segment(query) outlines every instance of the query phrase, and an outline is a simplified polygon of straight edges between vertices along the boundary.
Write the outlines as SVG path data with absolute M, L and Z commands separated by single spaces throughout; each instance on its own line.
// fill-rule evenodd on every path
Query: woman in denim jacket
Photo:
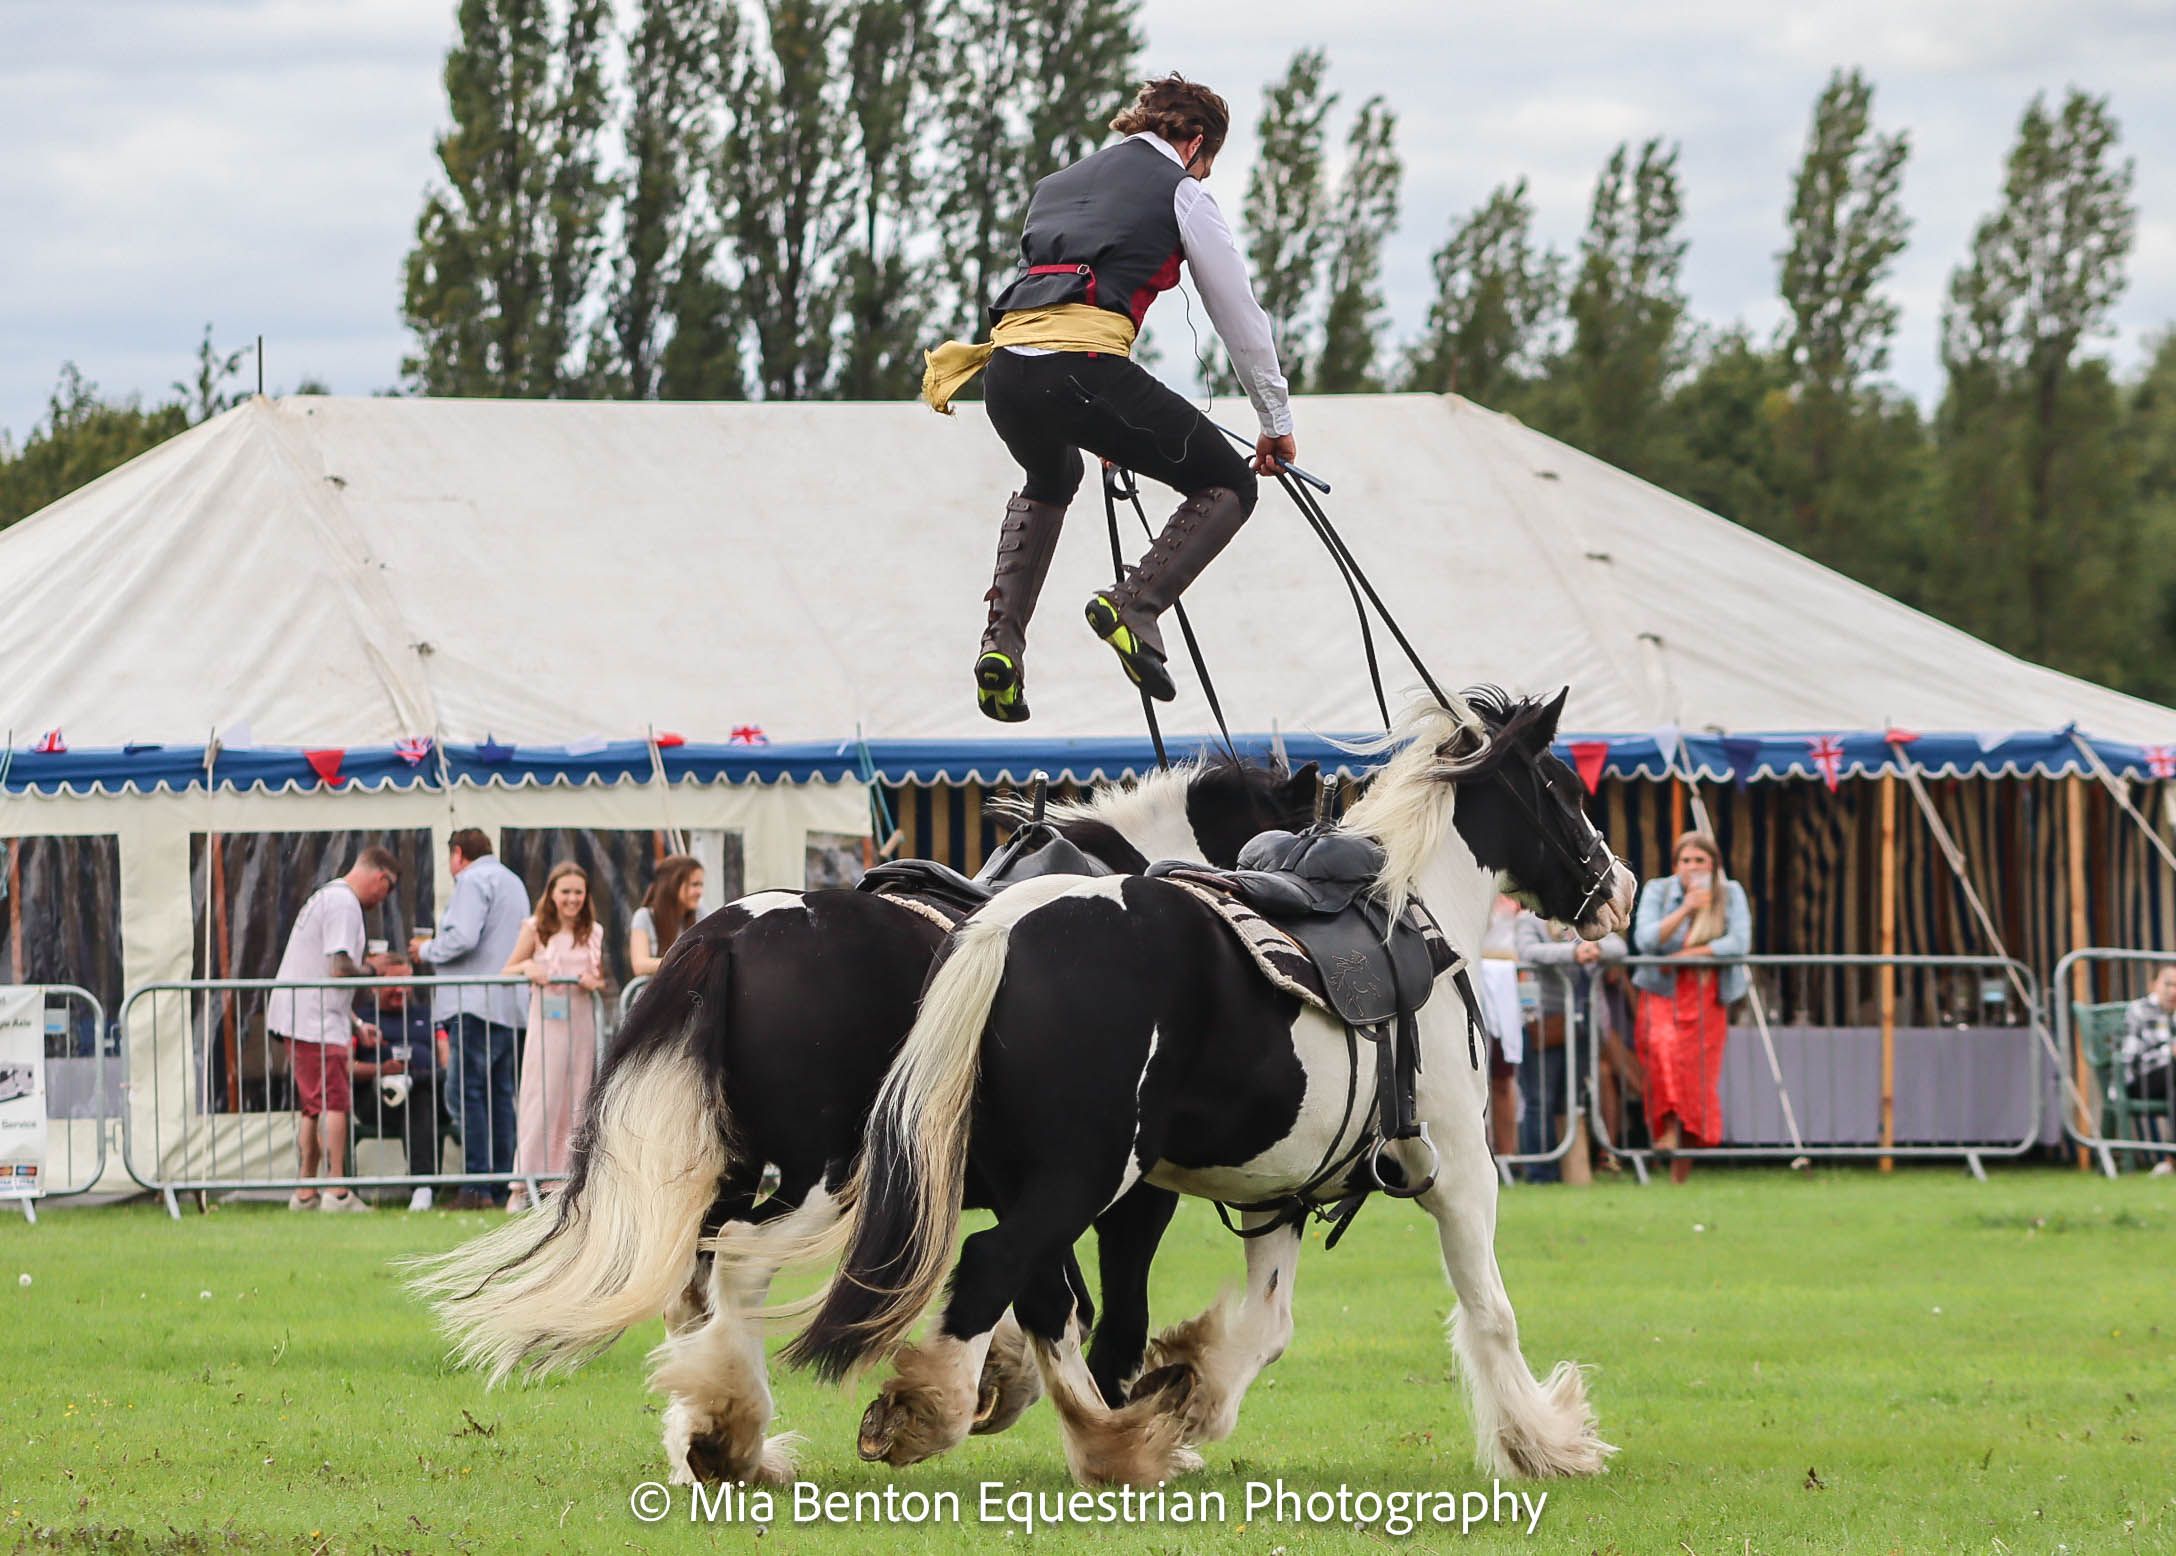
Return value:
M 1633 940 L 1640 955 L 1683 958 L 1682 967 L 1641 967 L 1633 975 L 1637 993 L 1636 1048 L 1646 1076 L 1645 1105 L 1656 1152 L 1669 1156 L 1682 1144 L 1716 1146 L 1722 1137 L 1719 1077 L 1727 1028 L 1726 1007 L 1745 995 L 1749 979 L 1743 965 L 1716 967 L 1700 959 L 1743 956 L 1750 950 L 1750 911 L 1742 888 L 1722 876 L 1720 847 L 1711 835 L 1694 830 L 1679 837 L 1673 851 L 1673 874 L 1645 883 L 1635 919 Z M 1690 1173 L 1690 1161 L 1679 1156 L 1672 1161 L 1672 1181 L 1682 1183 Z

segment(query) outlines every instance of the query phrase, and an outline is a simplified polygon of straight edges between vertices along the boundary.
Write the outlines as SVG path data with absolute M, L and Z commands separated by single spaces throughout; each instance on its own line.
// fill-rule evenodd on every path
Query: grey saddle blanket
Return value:
M 889 861 L 867 871 L 856 889 L 885 896 L 931 919 L 948 930 L 955 927 L 1002 888 L 1018 881 L 1051 874 L 1101 876 L 1117 873 L 1108 865 L 1077 847 L 1046 823 L 1035 822 L 1024 825 L 991 856 L 978 876 L 970 878 L 940 862 L 916 859 Z
M 1354 1026 L 1371 1026 L 1417 1010 L 1427 1001 L 1436 978 L 1462 963 L 1423 904 L 1413 901 L 1386 943 L 1383 908 L 1368 895 L 1383 860 L 1373 841 L 1349 833 L 1310 834 L 1266 833 L 1242 850 L 1239 870 L 1219 871 L 1179 861 L 1158 862 L 1148 872 L 1190 892 L 1221 916 L 1271 983 Z

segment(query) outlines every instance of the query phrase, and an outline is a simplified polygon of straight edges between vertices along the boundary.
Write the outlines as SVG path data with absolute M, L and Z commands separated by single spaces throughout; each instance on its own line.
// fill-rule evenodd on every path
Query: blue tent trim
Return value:
M 674 783 L 853 781 L 869 774 L 891 784 L 1025 782 L 1040 770 L 1058 780 L 1112 779 L 1153 769 L 1153 749 L 1144 737 L 972 741 L 851 740 L 781 744 L 683 744 L 658 752 L 667 780 Z M 132 745 L 49 753 L 16 748 L 0 758 L 0 788 L 9 793 L 47 795 L 144 794 L 204 789 L 267 792 L 309 791 L 328 787 L 300 748 L 221 749 L 208 771 L 205 747 Z M 638 784 L 656 781 L 650 745 L 634 739 L 576 753 L 562 746 L 455 745 L 413 761 L 392 747 L 351 748 L 342 753 L 339 786 L 371 791 L 458 786 L 570 786 Z M 1709 783 L 1822 779 L 1816 744 L 1829 741 L 1839 778 L 1864 778 L 1902 770 L 1884 733 L 1686 734 L 1676 763 Z M 2013 733 L 1997 741 L 1969 734 L 1923 734 L 1902 748 L 1921 773 L 1936 777 L 2049 777 L 2092 772 L 2070 731 Z M 1369 738 L 1255 734 L 1236 737 L 1241 753 L 1260 758 L 1279 745 L 1293 764 L 1310 761 L 1351 776 L 1371 769 L 1376 759 L 1349 750 Z M 1572 745 L 1606 740 L 1608 776 L 1655 779 L 1670 776 L 1671 763 L 1655 737 L 1566 734 L 1556 748 L 1569 761 Z M 2093 752 L 2118 776 L 2146 780 L 2176 776 L 2176 749 L 2092 739 Z M 1217 753 L 1215 741 L 1191 735 L 1166 741 L 1174 760 Z

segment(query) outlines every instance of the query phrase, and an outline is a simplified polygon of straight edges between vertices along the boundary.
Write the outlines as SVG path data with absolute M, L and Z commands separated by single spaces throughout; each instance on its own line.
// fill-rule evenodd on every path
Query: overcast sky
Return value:
M 1427 306 L 1428 257 L 1454 216 L 1520 173 L 1531 180 L 1544 238 L 1564 250 L 1576 242 L 1595 173 L 1617 140 L 1659 134 L 1682 141 L 1691 306 L 1699 319 L 1771 328 L 1783 213 L 1811 102 L 1832 67 L 1856 63 L 1873 76 L 1880 125 L 1908 128 L 1914 143 L 1904 200 L 1917 225 L 1894 284 L 1905 311 L 1891 376 L 1921 397 L 1939 392 L 1934 336 L 1945 279 L 1998 194 L 2002 160 L 2027 99 L 2074 84 L 2110 95 L 2138 169 L 2139 236 L 2111 350 L 2127 365 L 2176 309 L 2176 2 L 2156 0 L 1824 0 L 1818 5 L 1675 0 L 1666 5 L 1530 0 L 1516 7 L 1421 0 L 1145 0 L 1146 65 L 1184 70 L 1228 94 L 1240 131 L 1211 188 L 1236 211 L 1260 89 L 1297 46 L 1325 44 L 1346 107 L 1381 91 L 1399 112 L 1406 216 L 1388 254 L 1386 282 L 1397 336 L 1411 334 Z M 72 360 L 105 390 L 159 396 L 184 373 L 205 322 L 230 346 L 264 333 L 272 388 L 311 374 L 348 393 L 392 386 L 404 347 L 398 281 L 444 113 L 438 75 L 453 26 L 454 0 L 0 0 L 0 427 L 19 439 L 41 415 L 61 363 Z M 1183 360 L 1190 346 L 1165 323 L 1165 361 Z

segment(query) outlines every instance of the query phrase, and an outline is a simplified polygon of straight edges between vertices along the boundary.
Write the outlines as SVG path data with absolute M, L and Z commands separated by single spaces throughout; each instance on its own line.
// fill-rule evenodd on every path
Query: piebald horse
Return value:
M 955 932 L 877 1101 L 852 1199 L 845 1263 L 787 1358 L 835 1379 L 899 1347 L 893 1375 L 863 1420 L 862 1454 L 905 1464 L 955 1446 L 972 1426 L 979 1375 L 1001 1316 L 1014 1311 L 1060 1419 L 1070 1468 L 1083 1483 L 1150 1483 L 1201 1464 L 1193 1446 L 1230 1433 L 1246 1388 L 1289 1342 L 1300 1227 L 1289 1223 L 1248 1242 L 1245 1293 L 1162 1336 L 1131 1402 L 1114 1407 L 1083 1364 L 1081 1305 L 1066 1275 L 1066 1252 L 1096 1218 L 1139 1184 L 1252 1206 L 1310 1188 L 1333 1201 L 1366 1167 L 1325 1188 L 1314 1176 L 1366 1136 L 1370 1087 L 1339 1023 L 1268 982 L 1215 909 L 1170 880 L 1057 878 L 1024 883 L 978 911 Z M 1394 916 L 1419 896 L 1455 947 L 1478 948 L 1499 889 L 1595 939 L 1628 923 L 1635 883 L 1585 816 L 1580 781 L 1549 749 L 1562 706 L 1480 689 L 1458 713 L 1425 701 L 1401 723 L 1403 742 L 1341 825 L 1378 842 L 1386 862 L 1373 888 Z M 1435 1175 L 1418 1202 L 1433 1218 L 1457 1303 L 1451 1333 L 1485 1469 L 1503 1476 L 1597 1473 L 1613 1449 L 1600 1438 L 1577 1366 L 1563 1362 L 1541 1383 L 1527 1367 L 1493 1250 L 1497 1181 L 1484 1126 L 1488 1076 L 1472 1057 L 1469 1013 L 1446 973 L 1420 1014 L 1416 1114 L 1433 1139 L 1392 1145 L 1409 1185 Z M 996 1225 L 967 1237 L 931 1337 L 900 1346 L 946 1277 L 969 1173 L 995 1190 Z
M 824 1231 L 842 1214 L 838 1193 L 852 1170 L 877 1087 L 913 1020 L 917 999 L 946 933 L 941 923 L 881 894 L 775 890 L 740 898 L 681 935 L 612 1044 L 573 1146 L 570 1181 L 557 1197 L 422 1267 L 415 1286 L 434 1301 L 459 1359 L 499 1381 L 578 1365 L 634 1325 L 664 1313 L 669 1337 L 653 1356 L 652 1386 L 668 1394 L 664 1448 L 673 1480 L 790 1481 L 790 1442 L 764 1435 L 773 1413 L 760 1330 L 749 1317 L 763 1303 L 776 1262 L 767 1252 Z M 1233 762 L 1182 766 L 1051 810 L 1064 838 L 1114 870 L 1139 872 L 1159 858 L 1230 864 L 1259 831 L 1306 824 L 1320 784 L 1312 764 L 1292 774 Z M 1176 1198 L 1145 1184 L 1099 1224 L 1107 1324 L 1096 1333 L 1097 1367 L 1113 1379 L 1137 1370 L 1148 1333 L 1147 1268 Z M 979 1430 L 1003 1430 L 1041 1389 L 1010 1322 L 981 1391 Z M 725 1267 L 708 1256 L 721 1237 L 737 1250 Z M 778 1169 L 777 1190 L 761 1195 L 766 1164 Z

